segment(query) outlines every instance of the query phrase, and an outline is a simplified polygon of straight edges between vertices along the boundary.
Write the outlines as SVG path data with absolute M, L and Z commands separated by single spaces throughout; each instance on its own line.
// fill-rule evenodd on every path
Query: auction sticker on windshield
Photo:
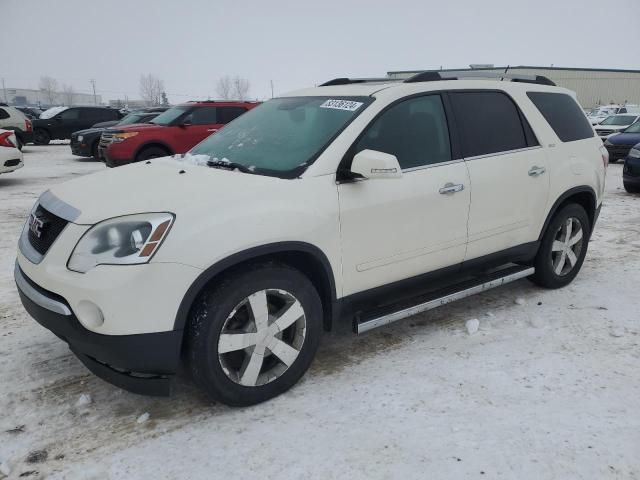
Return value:
M 327 99 L 319 108 L 327 108 L 343 110 L 351 111 L 355 111 L 364 104 L 361 102 L 347 100 L 335 99 Z

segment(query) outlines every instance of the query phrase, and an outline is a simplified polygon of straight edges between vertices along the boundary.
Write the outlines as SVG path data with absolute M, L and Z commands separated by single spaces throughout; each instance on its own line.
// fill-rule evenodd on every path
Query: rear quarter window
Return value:
M 549 124 L 562 142 L 570 142 L 594 137 L 595 133 L 585 116 L 581 108 L 573 98 L 567 94 L 543 92 L 527 92 L 527 95 Z

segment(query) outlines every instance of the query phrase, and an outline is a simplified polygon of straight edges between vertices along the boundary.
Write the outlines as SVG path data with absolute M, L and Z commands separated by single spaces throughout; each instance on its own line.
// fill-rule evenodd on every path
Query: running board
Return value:
M 470 296 L 532 275 L 536 270 L 532 267 L 524 267 L 518 266 L 505 269 L 483 277 L 455 286 L 444 291 L 437 292 L 421 303 L 386 314 L 367 319 L 355 318 L 354 325 L 354 333 L 361 334 L 371 330 L 447 304 Z

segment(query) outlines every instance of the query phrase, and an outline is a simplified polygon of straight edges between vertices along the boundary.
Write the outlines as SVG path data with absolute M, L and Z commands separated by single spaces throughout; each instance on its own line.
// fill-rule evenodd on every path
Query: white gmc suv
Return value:
M 545 288 L 560 288 L 571 282 L 580 270 L 601 205 L 608 155 L 570 91 L 559 88 L 543 77 L 505 77 L 502 81 L 449 79 L 427 71 L 405 81 L 341 79 L 265 102 L 202 142 L 184 157 L 156 159 L 71 180 L 44 192 L 32 210 L 19 241 L 15 278 L 24 307 L 37 321 L 61 338 L 91 371 L 119 387 L 138 393 L 167 395 L 181 359 L 187 363 L 195 381 L 215 399 L 230 405 L 249 405 L 270 399 L 294 385 L 310 366 L 323 332 L 340 319 L 350 319 L 357 334 L 524 276 Z

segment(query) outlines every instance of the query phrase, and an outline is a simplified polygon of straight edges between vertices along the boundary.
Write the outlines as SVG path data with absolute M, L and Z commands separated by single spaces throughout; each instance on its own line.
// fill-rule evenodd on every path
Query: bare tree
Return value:
M 231 77 L 227 75 L 219 79 L 216 88 L 218 96 L 221 100 L 243 100 L 247 99 L 250 85 L 248 80 L 240 77 L 239 76 Z
M 41 76 L 39 82 L 39 88 L 43 95 L 48 105 L 53 105 L 56 101 L 58 85 L 57 81 L 53 78 L 48 76 Z
M 145 102 L 151 106 L 158 106 L 162 104 L 162 94 L 164 91 L 164 82 L 157 77 L 151 74 L 141 75 L 140 80 L 140 95 Z
M 233 84 L 232 79 L 228 76 L 224 76 L 218 80 L 216 88 L 217 96 L 218 94 L 219 99 L 224 100 L 230 100 L 232 97 Z
M 72 106 L 74 101 L 75 91 L 72 85 L 64 84 L 63 83 L 62 90 L 63 95 L 64 99 L 63 103 L 67 106 Z
M 247 79 L 236 76 L 233 80 L 233 97 L 238 100 L 245 100 L 247 99 L 250 87 L 250 83 Z

